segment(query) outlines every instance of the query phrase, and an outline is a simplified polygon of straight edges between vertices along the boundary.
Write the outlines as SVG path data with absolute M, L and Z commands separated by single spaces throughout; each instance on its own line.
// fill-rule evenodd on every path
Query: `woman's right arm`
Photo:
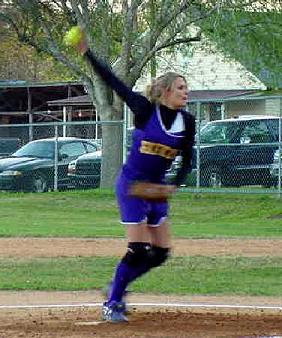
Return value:
M 146 123 L 152 114 L 153 106 L 152 104 L 146 97 L 135 92 L 117 77 L 107 65 L 96 57 L 91 51 L 88 46 L 84 33 L 82 31 L 81 38 L 77 44 L 73 45 L 79 53 L 83 55 L 89 62 L 95 71 L 109 87 L 117 93 L 128 106 L 134 114 L 134 122 L 136 128 L 142 128 Z
M 138 120 L 140 115 L 142 115 L 142 119 L 148 119 L 151 113 L 151 104 L 149 100 L 144 96 L 140 94 L 135 92 L 130 88 L 114 74 L 106 64 L 98 59 L 88 48 L 84 55 L 84 56 L 90 63 L 94 69 L 108 86 L 114 90 L 125 102 L 134 114 Z

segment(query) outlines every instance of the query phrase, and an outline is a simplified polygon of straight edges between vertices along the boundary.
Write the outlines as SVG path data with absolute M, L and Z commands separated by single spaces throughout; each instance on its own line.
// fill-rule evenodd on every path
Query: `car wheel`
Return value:
M 278 179 L 276 179 L 272 177 L 270 175 L 266 177 L 262 186 L 265 188 L 270 188 L 277 187 L 278 185 Z
M 212 166 L 205 169 L 201 176 L 201 186 L 217 188 L 219 188 L 223 186 L 222 174 L 219 168 L 214 166 Z
M 46 192 L 47 190 L 47 181 L 45 177 L 41 174 L 37 174 L 39 173 L 33 175 L 31 185 L 31 191 L 34 192 Z

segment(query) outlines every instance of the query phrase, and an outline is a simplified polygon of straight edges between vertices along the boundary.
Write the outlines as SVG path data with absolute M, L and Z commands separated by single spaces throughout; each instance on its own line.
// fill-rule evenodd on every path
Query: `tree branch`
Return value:
M 156 45 L 154 49 L 152 49 L 152 54 L 153 54 L 163 49 L 186 43 L 188 44 L 190 43 L 197 42 L 201 41 L 201 34 L 198 35 L 194 37 L 191 37 L 175 39 L 171 40 L 171 39 L 157 46 Z
M 88 8 L 83 1 L 71 0 L 70 0 L 71 6 L 75 14 L 77 22 L 86 32 L 89 25 L 89 12 Z M 81 9 L 80 10 L 79 5 L 81 5 Z

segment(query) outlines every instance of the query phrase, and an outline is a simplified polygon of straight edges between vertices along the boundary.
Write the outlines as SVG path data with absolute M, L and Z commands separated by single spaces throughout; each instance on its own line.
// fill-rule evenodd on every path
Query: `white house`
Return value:
M 198 43 L 193 45 L 191 53 L 185 55 L 178 53 L 172 56 L 159 57 L 158 64 L 157 76 L 169 70 L 173 70 L 182 74 L 186 77 L 191 94 L 189 109 L 196 113 L 196 103 L 201 102 L 200 119 L 207 121 L 242 115 L 280 115 L 282 104 L 282 93 L 277 95 L 266 95 L 266 86 L 261 81 L 238 62 L 227 58 L 221 53 L 217 51 L 205 48 L 202 44 Z M 136 90 L 142 90 L 146 83 L 150 82 L 150 75 L 145 75 L 137 83 Z M 196 97 L 194 93 L 198 94 Z

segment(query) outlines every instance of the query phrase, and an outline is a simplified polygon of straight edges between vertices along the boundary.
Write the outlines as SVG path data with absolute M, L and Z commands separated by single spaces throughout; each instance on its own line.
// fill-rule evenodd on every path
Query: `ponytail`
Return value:
M 164 89 L 165 89 L 169 90 L 171 87 L 173 82 L 179 77 L 183 78 L 186 83 L 186 79 L 181 75 L 175 72 L 168 72 L 154 79 L 152 79 L 151 83 L 147 85 L 144 91 L 144 94 L 148 99 L 150 101 L 153 103 L 160 104 L 161 97 Z

